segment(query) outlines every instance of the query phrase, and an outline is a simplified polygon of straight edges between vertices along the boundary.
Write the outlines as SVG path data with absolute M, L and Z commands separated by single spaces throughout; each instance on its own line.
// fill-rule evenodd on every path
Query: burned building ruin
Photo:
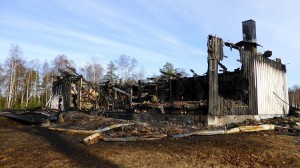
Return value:
M 213 125 L 214 124 L 231 122 L 237 120 L 254 119 L 271 118 L 271 117 L 287 115 L 289 111 L 288 94 L 288 89 L 285 65 L 281 63 L 280 59 L 271 60 L 270 57 L 272 53 L 271 51 L 267 51 L 263 54 L 258 53 L 256 39 L 255 21 L 251 20 L 243 22 L 243 40 L 235 44 L 224 42 L 220 38 L 209 36 L 208 42 L 208 46 L 209 98 L 209 116 L 210 114 L 209 124 Z M 223 46 L 225 46 L 239 50 L 240 55 L 241 69 L 236 72 L 225 72 L 222 74 L 218 74 L 218 64 L 223 58 Z
M 185 77 L 183 78 L 179 75 L 169 74 L 163 71 L 163 75 L 157 78 L 150 78 L 145 81 L 140 81 L 136 83 L 126 84 L 115 84 L 110 81 L 98 84 L 88 82 L 80 75 L 73 71 L 60 71 L 61 75 L 53 84 L 53 89 L 50 106 L 51 108 L 63 110 L 73 110 L 88 111 L 92 110 L 100 112 L 144 114 L 141 118 L 147 118 L 153 120 L 153 116 L 165 120 L 180 120 L 182 116 L 188 116 L 190 121 L 194 124 L 198 123 L 205 126 L 214 125 L 223 125 L 234 122 L 240 122 L 247 119 L 256 119 L 256 120 L 287 115 L 289 111 L 288 89 L 285 65 L 277 58 L 273 60 L 269 58 L 272 54 L 270 50 L 262 54 L 257 52 L 256 29 L 255 21 L 249 20 L 242 23 L 243 36 L 243 40 L 237 43 L 224 42 L 221 38 L 215 36 L 209 35 L 207 45 L 208 57 L 207 55 L 208 67 L 206 75 L 199 75 L 193 72 L 193 77 Z M 241 66 L 233 71 L 229 71 L 222 63 L 224 56 L 224 46 L 239 51 Z

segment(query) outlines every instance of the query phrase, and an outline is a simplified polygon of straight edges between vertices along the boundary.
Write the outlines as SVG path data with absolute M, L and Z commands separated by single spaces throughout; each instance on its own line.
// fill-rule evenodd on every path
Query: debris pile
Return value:
M 175 134 L 182 134 L 190 132 L 194 132 L 203 129 L 203 127 L 195 127 L 197 126 L 190 127 L 176 126 L 172 126 L 165 124 L 156 125 L 129 120 L 125 120 L 108 118 L 103 117 L 94 115 L 90 115 L 78 112 L 68 112 L 64 114 L 64 123 L 52 123 L 49 129 L 55 131 L 61 131 L 66 133 L 75 134 L 79 134 L 90 135 L 82 141 L 87 144 L 91 144 L 95 143 L 100 140 L 107 141 L 127 141 L 150 140 L 157 140 L 162 139 Z
M 276 130 L 276 133 L 294 135 L 300 135 L 300 117 L 284 117 L 262 120 L 258 121 L 254 120 L 247 120 L 243 122 L 230 124 L 225 127 L 212 127 L 207 130 L 202 130 L 205 128 L 192 126 L 188 127 L 172 126 L 160 124 L 161 125 L 156 125 L 129 120 L 125 120 L 108 118 L 104 118 L 104 117 L 75 112 L 69 112 L 64 114 L 65 123 L 53 123 L 49 129 L 56 131 L 62 131 L 68 133 L 89 135 L 82 140 L 86 144 L 94 144 L 100 140 L 105 141 L 128 141 L 151 140 L 159 140 L 165 138 L 180 138 L 195 135 L 211 135 L 228 134 L 244 132 L 256 132 L 261 131 Z
M 50 123 L 46 126 L 53 131 L 59 131 L 70 134 L 79 134 L 88 136 L 82 140 L 86 144 L 92 144 L 96 143 L 100 140 L 105 141 L 129 141 L 152 140 L 159 140 L 165 138 L 179 138 L 196 135 L 211 135 L 228 134 L 244 132 L 253 132 L 275 130 L 275 133 L 291 135 L 296 136 L 300 136 L 300 117 L 294 116 L 284 117 L 280 117 L 269 119 L 264 119 L 259 121 L 253 120 L 245 120 L 244 122 L 236 123 L 232 123 L 222 127 L 209 127 L 208 129 L 200 126 L 192 126 L 172 125 L 167 123 L 155 124 L 140 122 L 133 120 L 127 120 L 108 118 L 102 116 L 86 114 L 82 112 L 70 112 L 56 113 L 53 116 L 53 112 L 1 112 L 0 114 L 7 117 L 30 122 L 29 118 L 33 116 L 32 124 L 36 123 L 37 119 L 42 115 L 42 119 Z M 45 119 L 45 116 L 49 116 L 50 117 Z
M 268 119 L 263 119 L 258 121 L 256 120 L 251 120 L 249 119 L 239 123 L 231 123 L 224 127 L 221 127 L 221 129 L 228 129 L 235 128 L 240 126 L 259 125 L 267 124 L 268 125 L 275 125 L 275 129 L 277 133 L 292 135 L 300 135 L 300 117 L 298 116 L 290 116 L 286 117 L 276 117 Z

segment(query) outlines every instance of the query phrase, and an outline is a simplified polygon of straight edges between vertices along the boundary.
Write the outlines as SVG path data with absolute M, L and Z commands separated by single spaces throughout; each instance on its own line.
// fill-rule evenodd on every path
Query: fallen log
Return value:
M 49 129 L 53 131 L 59 131 L 71 134 L 80 134 L 89 135 L 97 133 L 101 133 L 115 128 L 131 125 L 135 124 L 134 123 L 130 123 L 128 124 L 117 124 L 107 127 L 104 128 L 99 130 L 79 130 L 69 129 L 61 128 L 57 128 L 51 127 L 47 129 Z
M 126 126 L 133 125 L 136 123 L 128 123 L 126 124 L 116 124 L 111 126 L 96 130 L 95 131 L 99 132 L 99 133 L 107 131 L 113 129 Z
M 263 125 L 246 126 L 241 126 L 239 127 L 241 132 L 251 132 L 264 131 L 271 130 L 275 130 L 275 125 L 269 124 L 271 125 L 267 124 L 265 124 Z
M 198 131 L 193 133 L 193 135 L 214 135 L 225 134 L 225 130 L 215 130 L 209 131 L 205 130 L 203 131 Z
M 146 138 L 140 137 L 136 140 L 141 141 L 149 141 L 156 140 L 160 140 L 163 138 L 157 137 L 146 137 L 148 138 L 144 137 Z
M 194 135 L 194 131 L 193 133 L 182 133 L 171 136 L 174 138 L 180 138 L 189 136 Z
M 193 132 L 192 133 L 178 134 L 171 136 L 174 138 L 180 138 L 195 135 L 201 135 L 205 136 L 210 135 L 215 135 L 230 134 L 244 132 L 253 132 L 269 130 L 275 130 L 275 125 L 269 125 L 265 124 L 265 125 L 245 126 L 242 126 L 230 129 L 231 130 L 205 130 Z
M 202 131 L 198 131 L 190 133 L 177 134 L 172 136 L 174 138 L 179 138 L 186 137 L 194 135 L 214 135 L 221 134 L 225 134 L 225 131 L 223 130 L 219 130 L 213 131 L 206 130 Z
M 160 138 L 160 139 L 168 137 L 167 136 L 167 134 L 151 134 L 153 135 L 148 135 L 140 136 L 140 138 Z
M 201 135 L 215 135 L 226 134 L 230 134 L 239 133 L 241 132 L 239 127 L 235 127 L 237 128 L 233 128 L 228 130 L 220 130 L 208 131 L 204 131 L 197 134 L 198 136 L 198 134 Z
M 87 145 L 91 145 L 97 143 L 100 139 L 104 137 L 104 135 L 100 133 L 96 133 L 94 134 L 93 134 L 83 139 L 83 143 Z
M 91 135 L 97 133 L 97 131 L 85 130 L 76 130 L 72 129 L 58 128 L 51 127 L 47 129 L 54 131 L 58 131 L 70 134 L 78 134 L 87 135 Z
M 225 134 L 231 134 L 236 133 L 240 133 L 240 128 L 238 127 L 234 128 L 233 128 L 229 130 L 225 131 Z
M 103 141 L 110 142 L 122 142 L 137 141 L 145 141 L 156 140 L 160 140 L 164 138 L 165 137 L 167 136 L 165 135 L 161 135 L 157 136 L 153 135 L 152 137 L 147 136 L 137 137 L 127 137 L 121 138 L 123 137 L 103 137 Z
M 133 141 L 137 141 L 137 137 L 128 137 L 124 138 L 112 137 L 114 138 L 110 137 L 103 137 L 103 141 L 110 142 L 122 142 Z

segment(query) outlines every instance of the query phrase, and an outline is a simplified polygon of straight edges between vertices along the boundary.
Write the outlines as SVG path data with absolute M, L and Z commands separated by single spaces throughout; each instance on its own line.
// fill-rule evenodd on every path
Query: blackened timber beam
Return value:
M 190 72 L 192 72 L 194 77 L 200 76 L 196 73 L 195 73 L 193 69 L 190 69 Z
M 231 50 L 233 48 L 239 50 L 239 47 L 232 43 L 228 42 L 224 42 L 225 46 L 226 46 L 230 47 Z
M 129 97 L 132 96 L 130 94 L 122 90 L 115 87 L 113 87 L 114 91 L 115 89 L 116 91 L 126 95 Z
M 221 105 L 222 102 L 221 102 L 218 90 L 219 89 L 218 82 L 218 64 L 223 58 L 223 43 L 222 39 L 210 35 L 208 38 L 208 44 L 207 42 L 208 50 L 208 67 L 209 87 L 209 93 L 208 108 L 208 112 L 210 115 L 217 116 L 223 115 L 223 110 L 220 109 Z
M 218 64 L 223 70 L 223 72 L 227 72 L 227 69 L 225 65 L 224 65 L 220 62 L 218 62 Z

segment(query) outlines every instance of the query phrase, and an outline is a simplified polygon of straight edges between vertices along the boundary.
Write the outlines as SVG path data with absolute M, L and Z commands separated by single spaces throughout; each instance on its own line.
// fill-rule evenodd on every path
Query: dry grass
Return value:
M 253 133 L 228 135 L 208 136 L 196 136 L 178 139 L 168 139 L 156 141 L 130 142 L 100 142 L 94 145 L 88 146 L 84 145 L 81 141 L 84 137 L 76 135 L 69 135 L 50 131 L 46 129 L 28 125 L 23 125 L 0 117 L 0 167 L 237 167 L 300 167 L 300 136 L 279 135 L 274 132 Z

